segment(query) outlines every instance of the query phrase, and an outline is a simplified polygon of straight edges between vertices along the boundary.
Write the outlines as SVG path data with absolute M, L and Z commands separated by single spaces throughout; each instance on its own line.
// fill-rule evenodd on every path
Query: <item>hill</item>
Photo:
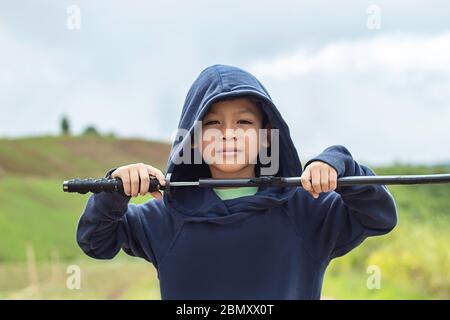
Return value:
M 45 178 L 58 178 L 63 179 L 73 177 L 102 176 L 106 170 L 115 166 L 138 162 L 150 164 L 164 171 L 170 150 L 170 145 L 166 143 L 156 142 L 134 139 L 117 139 L 108 137 L 92 136 L 69 136 L 65 137 L 44 136 L 15 139 L 0 139 L 0 172 L 1 176 L 10 175 L 31 176 Z

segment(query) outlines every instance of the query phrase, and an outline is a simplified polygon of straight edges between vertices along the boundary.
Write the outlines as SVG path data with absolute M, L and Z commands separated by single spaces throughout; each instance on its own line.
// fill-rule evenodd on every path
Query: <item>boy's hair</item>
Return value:
M 225 97 L 221 99 L 214 101 L 214 103 L 218 102 L 234 100 L 242 98 L 248 99 L 249 100 L 258 107 L 262 115 L 262 128 L 265 128 L 267 124 L 269 124 L 268 118 L 265 111 L 264 110 L 264 104 L 265 104 L 263 100 L 253 95 L 247 94 L 246 95 L 232 96 Z

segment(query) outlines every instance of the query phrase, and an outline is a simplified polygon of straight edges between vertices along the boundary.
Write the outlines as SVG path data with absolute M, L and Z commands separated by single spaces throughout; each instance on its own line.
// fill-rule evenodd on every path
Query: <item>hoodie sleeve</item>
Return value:
M 386 234 L 392 230 L 397 224 L 397 208 L 393 197 L 384 185 L 360 185 L 358 186 L 338 186 L 335 191 L 320 194 L 319 199 L 312 199 L 313 208 L 316 224 L 313 228 L 321 235 L 318 248 L 320 257 L 331 259 L 344 255 L 360 244 L 368 237 Z M 351 176 L 375 175 L 373 171 L 366 166 L 358 164 L 347 149 L 339 144 L 327 148 L 319 155 L 306 163 L 305 167 L 314 161 L 323 161 L 337 170 L 338 177 Z
M 129 204 L 130 197 L 123 194 L 101 192 L 90 196 L 78 224 L 77 231 L 77 241 L 81 249 L 89 256 L 98 259 L 113 259 L 122 248 L 129 255 L 143 258 L 157 266 L 158 253 L 164 245 L 168 243 L 171 234 L 170 223 L 160 201 L 152 199 L 143 204 Z M 109 177 L 114 169 L 110 169 L 104 177 Z

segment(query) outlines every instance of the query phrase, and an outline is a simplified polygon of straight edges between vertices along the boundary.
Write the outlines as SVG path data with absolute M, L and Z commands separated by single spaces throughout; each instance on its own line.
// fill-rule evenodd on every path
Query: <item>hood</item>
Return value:
M 189 90 L 184 103 L 178 128 L 188 130 L 193 135 L 195 122 L 201 120 L 213 103 L 226 97 L 236 97 L 244 95 L 253 95 L 263 101 L 263 109 L 273 128 L 279 129 L 279 152 L 280 156 L 278 172 L 273 175 L 289 177 L 301 176 L 302 168 L 296 149 L 291 139 L 289 129 L 264 86 L 250 73 L 239 68 L 225 65 L 213 65 L 203 70 L 194 82 Z M 189 187 L 172 187 L 170 196 L 164 192 L 163 200 L 167 207 L 192 220 L 214 220 L 218 222 L 225 222 L 232 221 L 237 213 L 248 213 L 261 210 L 265 210 L 273 206 L 280 206 L 294 195 L 296 188 L 289 187 L 283 188 L 278 187 L 261 186 L 255 195 L 222 201 L 211 188 Z M 208 164 L 180 163 L 179 157 L 183 155 L 183 146 L 191 144 L 191 137 L 187 135 L 182 139 L 176 139 L 173 143 L 166 169 L 166 174 L 171 172 L 171 181 L 196 181 L 200 178 L 211 178 Z

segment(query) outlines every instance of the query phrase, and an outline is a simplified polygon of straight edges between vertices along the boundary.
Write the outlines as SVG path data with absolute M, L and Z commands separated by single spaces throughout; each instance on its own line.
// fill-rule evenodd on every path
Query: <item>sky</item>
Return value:
M 221 1 L 192 0 L 188 1 L 80 1 L 0 1 L 0 136 L 8 138 L 59 133 L 60 118 L 65 115 L 69 118 L 73 133 L 80 133 L 87 125 L 94 125 L 101 132 L 112 132 L 120 136 L 172 142 L 185 97 L 190 85 L 204 68 L 217 63 L 237 66 L 253 73 L 266 87 L 290 128 L 291 134 L 302 161 L 315 156 L 328 146 L 336 144 L 346 145 L 355 159 L 363 163 L 381 165 L 396 162 L 431 164 L 450 161 L 450 1 L 240 1 L 235 0 Z

